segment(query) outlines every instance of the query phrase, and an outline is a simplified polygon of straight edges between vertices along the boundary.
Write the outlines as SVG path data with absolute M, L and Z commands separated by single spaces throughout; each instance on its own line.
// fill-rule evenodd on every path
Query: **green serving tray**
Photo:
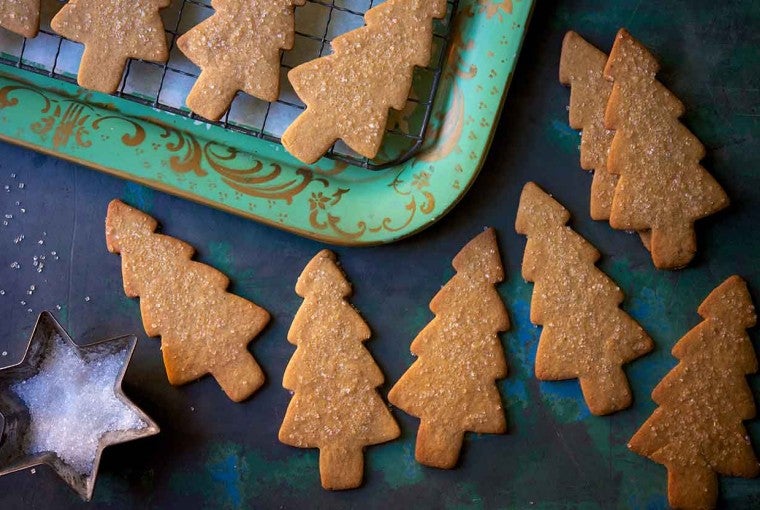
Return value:
M 304 166 L 288 154 L 281 145 L 113 96 L 91 92 L 59 79 L 7 65 L 0 65 L 0 138 L 38 150 L 311 238 L 340 245 L 365 245 L 391 242 L 417 232 L 441 218 L 466 193 L 483 164 L 502 107 L 533 6 L 533 0 L 462 0 L 453 18 L 446 62 L 422 152 L 404 163 L 378 172 L 324 158 L 314 166 Z

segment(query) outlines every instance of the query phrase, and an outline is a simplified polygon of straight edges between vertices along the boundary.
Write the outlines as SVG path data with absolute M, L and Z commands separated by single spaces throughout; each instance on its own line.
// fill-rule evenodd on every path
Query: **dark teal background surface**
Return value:
M 412 361 L 408 343 L 432 317 L 426 305 L 453 273 L 449 261 L 464 244 L 486 226 L 497 227 L 508 279 L 500 288 L 514 325 L 503 337 L 511 374 L 499 384 L 508 414 L 509 432 L 506 436 L 468 435 L 460 466 L 451 472 L 423 468 L 413 460 L 416 420 L 394 409 L 403 430 L 400 440 L 367 449 L 364 487 L 335 494 L 320 489 L 316 450 L 299 450 L 278 443 L 277 432 L 290 396 L 281 386 L 282 372 L 295 348 L 284 340 L 291 320 L 301 301 L 292 288 L 302 268 L 323 245 L 14 146 L 0 143 L 0 215 L 12 214 L 0 231 L 0 349 L 3 366 L 20 360 L 38 312 L 51 309 L 79 344 L 133 332 L 141 339 L 125 379 L 125 392 L 163 427 L 160 436 L 106 449 L 91 508 L 517 508 L 663 508 L 666 504 L 666 469 L 628 451 L 624 443 L 655 407 L 648 394 L 661 377 L 676 364 L 669 348 L 700 319 L 695 310 L 707 293 L 731 274 L 743 275 L 760 305 L 760 2 L 744 1 L 538 1 L 487 164 L 470 192 L 446 218 L 423 233 L 388 247 L 335 249 L 356 291 L 352 299 L 374 331 L 367 345 L 390 381 L 396 381 Z M 656 271 L 638 239 L 588 218 L 589 177 L 578 165 L 579 135 L 567 126 L 568 91 L 557 82 L 560 41 L 570 27 L 607 52 L 619 27 L 625 26 L 659 56 L 663 68 L 659 78 L 688 106 L 684 123 L 700 137 L 709 152 L 704 164 L 725 188 L 733 201 L 730 209 L 698 223 L 699 253 L 690 268 L 674 272 Z M 627 367 L 636 400 L 632 408 L 603 419 L 589 415 L 576 382 L 538 383 L 532 370 L 539 330 L 528 322 L 531 285 L 521 280 L 519 268 L 525 241 L 513 232 L 519 190 L 531 179 L 553 194 L 573 213 L 572 226 L 604 253 L 600 266 L 617 281 L 628 297 L 622 306 L 654 337 L 656 351 Z M 167 384 L 157 340 L 144 337 L 137 301 L 123 296 L 119 257 L 106 252 L 103 225 L 107 203 L 117 197 L 157 217 L 166 232 L 196 246 L 199 260 L 223 270 L 232 280 L 232 291 L 269 309 L 274 321 L 250 347 L 268 375 L 267 385 L 243 405 L 230 402 L 210 377 L 177 389 Z M 45 467 L 0 478 L 0 508 L 85 508 L 85 504 Z M 760 509 L 760 480 L 721 479 L 721 508 Z M 757 452 L 760 447 L 760 420 L 746 423 Z M 34 255 L 46 255 L 42 274 L 35 272 Z M 760 376 L 748 378 L 757 398 L 760 394 Z M 758 328 L 750 332 L 757 348 Z

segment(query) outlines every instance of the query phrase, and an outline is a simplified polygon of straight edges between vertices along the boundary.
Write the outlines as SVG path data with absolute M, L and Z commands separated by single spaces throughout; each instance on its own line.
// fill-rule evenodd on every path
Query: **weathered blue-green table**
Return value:
M 107 449 L 91 508 L 444 508 L 660 508 L 666 505 L 665 469 L 628 451 L 624 443 L 655 407 L 648 393 L 675 362 L 668 351 L 679 337 L 698 322 L 696 308 L 709 291 L 732 273 L 743 275 L 760 305 L 760 110 L 760 4 L 756 2 L 539 1 L 486 168 L 462 203 L 437 225 L 414 237 L 389 247 L 336 249 L 357 291 L 353 300 L 375 332 L 368 346 L 390 381 L 395 381 L 413 360 L 407 350 L 412 337 L 432 318 L 426 303 L 451 275 L 450 257 L 486 224 L 498 228 L 509 279 L 499 288 L 509 308 L 514 328 L 503 336 L 511 375 L 500 384 L 510 427 L 508 436 L 468 436 L 461 465 L 451 472 L 422 468 L 413 459 L 416 420 L 395 411 L 404 433 L 398 441 L 368 449 L 365 485 L 359 490 L 330 494 L 319 487 L 316 451 L 297 450 L 278 443 L 277 432 L 290 395 L 280 385 L 282 372 L 294 349 L 285 339 L 289 323 L 301 301 L 293 291 L 294 280 L 320 244 L 13 146 L 0 146 L 0 214 L 13 215 L 0 228 L 0 361 L 9 365 L 20 358 L 38 311 L 51 309 L 80 343 L 133 332 L 141 335 L 135 357 L 125 379 L 125 391 L 163 427 L 160 436 Z M 675 272 L 656 271 L 638 240 L 587 217 L 589 177 L 578 168 L 578 135 L 566 125 L 568 91 L 556 82 L 560 43 L 566 29 L 573 28 L 607 51 L 619 26 L 627 27 L 658 54 L 664 67 L 660 77 L 688 106 L 685 122 L 709 148 L 705 164 L 727 190 L 733 203 L 730 209 L 698 224 L 699 254 L 690 268 Z M 528 320 L 531 286 L 520 279 L 519 267 L 525 240 L 514 234 L 513 225 L 520 188 L 532 179 L 554 194 L 573 212 L 573 226 L 605 254 L 600 264 L 626 291 L 625 307 L 656 340 L 656 351 L 628 366 L 635 396 L 634 408 L 604 419 L 588 415 L 576 382 L 538 383 L 531 370 L 539 332 Z M 116 196 L 157 216 L 167 231 L 197 246 L 200 259 L 225 271 L 233 280 L 233 291 L 266 307 L 275 319 L 251 348 L 268 374 L 268 383 L 249 402 L 232 404 L 210 378 L 176 389 L 166 383 L 157 340 L 144 338 L 137 301 L 123 297 L 119 258 L 106 252 L 103 231 L 106 204 Z M 84 504 L 45 467 L 0 478 L 0 508 L 84 508 Z M 722 479 L 721 507 L 760 509 L 760 480 Z M 760 446 L 760 421 L 747 423 L 756 447 Z M 760 395 L 760 376 L 749 378 L 756 396 Z M 758 330 L 751 333 L 757 347 Z

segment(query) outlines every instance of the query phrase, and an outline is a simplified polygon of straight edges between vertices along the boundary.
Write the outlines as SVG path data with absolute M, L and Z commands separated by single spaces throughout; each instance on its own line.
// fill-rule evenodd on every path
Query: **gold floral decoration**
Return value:
M 499 20 L 502 23 L 504 19 L 504 14 L 511 14 L 513 10 L 512 0 L 477 0 L 477 8 L 479 12 L 485 13 L 487 19 L 490 19 L 497 15 Z

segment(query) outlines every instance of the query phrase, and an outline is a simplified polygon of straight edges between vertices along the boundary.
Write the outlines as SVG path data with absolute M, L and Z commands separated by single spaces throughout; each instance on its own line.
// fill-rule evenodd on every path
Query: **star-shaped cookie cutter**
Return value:
M 92 496 L 104 447 L 157 434 L 160 429 L 147 415 L 125 396 L 121 387 L 123 377 L 131 359 L 137 340 L 136 336 L 126 336 L 82 346 L 77 345 L 48 311 L 41 313 L 32 333 L 23 360 L 17 364 L 0 369 L 0 414 L 2 418 L 2 433 L 0 437 L 0 476 L 44 464 L 49 466 L 76 492 L 87 502 Z M 124 363 L 114 382 L 114 395 L 145 422 L 146 428 L 107 432 L 99 439 L 96 454 L 91 472 L 87 475 L 82 475 L 52 452 L 29 454 L 24 451 L 24 436 L 29 427 L 30 414 L 24 403 L 10 387 L 16 383 L 36 375 L 42 362 L 56 340 L 58 335 L 82 360 L 89 361 L 128 350 Z

